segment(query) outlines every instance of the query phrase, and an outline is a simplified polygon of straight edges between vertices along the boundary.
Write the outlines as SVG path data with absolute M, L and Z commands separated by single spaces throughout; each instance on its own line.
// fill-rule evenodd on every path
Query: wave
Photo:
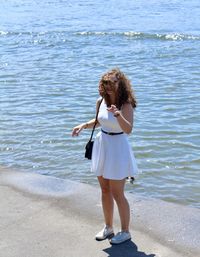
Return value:
M 9 36 L 13 36 L 17 35 L 15 36 L 26 35 L 43 35 L 53 33 L 51 32 L 33 32 L 29 31 L 31 32 L 27 31 L 19 32 L 15 31 L 17 32 L 11 31 L 0 31 L 0 36 L 4 36 L 8 35 Z
M 80 31 L 75 32 L 61 31 L 49 31 L 31 32 L 25 31 L 21 32 L 5 31 L 0 31 L 0 37 L 7 36 L 21 36 L 25 35 L 32 36 L 42 36 L 56 34 L 54 35 L 69 36 L 69 35 L 76 36 L 114 36 L 125 37 L 134 39 L 139 40 L 144 40 L 148 39 L 155 40 L 170 40 L 174 41 L 189 40 L 200 40 L 200 35 L 194 35 L 178 33 L 167 33 L 169 34 L 154 33 L 134 32 L 135 31 L 120 32 L 116 32 L 96 31 L 86 31 L 78 32 Z
M 177 33 L 162 34 L 156 33 L 152 34 L 150 33 L 136 32 L 132 31 L 124 32 L 102 32 L 84 31 L 82 32 L 78 32 L 74 33 L 75 35 L 88 36 L 122 36 L 131 38 L 136 39 L 140 39 L 140 40 L 145 39 L 149 39 L 170 40 L 200 40 L 200 35 L 193 35 Z

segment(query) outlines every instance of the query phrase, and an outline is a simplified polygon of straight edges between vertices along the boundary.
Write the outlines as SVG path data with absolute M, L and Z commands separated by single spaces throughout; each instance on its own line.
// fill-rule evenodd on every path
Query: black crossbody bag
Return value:
M 103 98 L 100 101 L 97 111 L 95 119 L 95 121 L 92 131 L 90 138 L 85 147 L 85 158 L 89 159 L 90 161 L 92 158 L 92 152 L 94 141 L 92 140 L 95 128 L 98 121 L 97 120 L 100 106 L 102 102 Z

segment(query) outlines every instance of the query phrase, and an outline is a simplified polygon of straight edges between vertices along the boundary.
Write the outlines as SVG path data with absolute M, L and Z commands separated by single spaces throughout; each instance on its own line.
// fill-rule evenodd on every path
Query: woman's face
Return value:
M 116 91 L 117 91 L 117 87 L 118 83 L 117 84 L 116 78 L 112 77 L 114 78 L 111 77 L 107 79 L 102 79 L 100 83 L 99 84 L 99 94 L 101 95 L 105 93 L 107 93 L 109 95 L 115 95 Z

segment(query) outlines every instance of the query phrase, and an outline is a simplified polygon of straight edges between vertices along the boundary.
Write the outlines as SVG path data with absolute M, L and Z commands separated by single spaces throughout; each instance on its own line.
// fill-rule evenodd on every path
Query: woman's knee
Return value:
M 111 194 L 111 191 L 109 186 L 102 186 L 101 189 L 102 195 L 106 195 Z
M 125 199 L 124 192 L 122 191 L 112 190 L 112 194 L 114 199 L 116 202 L 121 201 L 123 201 Z
M 122 202 L 125 198 L 124 194 L 124 190 L 125 180 L 120 180 L 122 181 L 111 181 L 110 186 L 113 197 L 116 201 L 121 201 L 122 199 Z

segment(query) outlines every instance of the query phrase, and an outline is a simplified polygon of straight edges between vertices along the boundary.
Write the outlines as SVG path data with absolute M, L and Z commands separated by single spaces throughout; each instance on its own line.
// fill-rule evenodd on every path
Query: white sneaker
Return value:
M 129 232 L 121 231 L 123 232 L 119 232 L 113 237 L 112 238 L 110 241 L 111 244 L 120 244 L 125 242 L 131 239 L 131 234 Z
M 111 227 L 105 226 L 95 237 L 95 238 L 97 241 L 101 241 L 107 239 L 107 238 L 109 239 L 113 237 L 114 235 L 113 229 Z

